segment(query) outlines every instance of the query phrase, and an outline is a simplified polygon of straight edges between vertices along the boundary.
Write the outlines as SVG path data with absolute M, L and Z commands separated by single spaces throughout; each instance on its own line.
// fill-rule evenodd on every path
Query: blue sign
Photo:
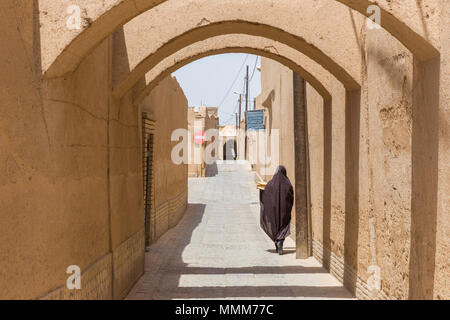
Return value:
M 263 110 L 250 110 L 252 111 L 247 111 L 247 129 L 250 130 L 263 130 L 265 129 L 264 122 L 264 114 Z

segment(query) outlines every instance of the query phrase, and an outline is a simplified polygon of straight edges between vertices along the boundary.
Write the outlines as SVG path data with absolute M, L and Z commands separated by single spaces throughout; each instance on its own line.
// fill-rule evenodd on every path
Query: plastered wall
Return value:
M 5 68 L 1 74 L 0 154 L 2 166 L 0 173 L 1 188 L 0 213 L 1 254 L 0 265 L 0 296 L 4 298 L 34 298 L 43 296 L 64 284 L 68 276 L 65 271 L 69 265 L 77 265 L 84 271 L 94 262 L 110 253 L 109 234 L 107 182 L 107 120 L 109 79 L 108 58 L 110 54 L 110 43 L 107 39 L 88 57 L 72 76 L 43 83 L 40 76 L 39 51 L 39 38 L 36 32 L 36 9 L 33 1 L 23 2 L 16 8 L 12 2 L 2 2 L 2 25 L 4 32 L 1 42 L 8 40 L 9 45 L 2 48 L 0 58 Z M 104 296 L 111 296 L 110 287 L 104 287 Z M 89 93 L 91 88 L 96 88 L 96 94 Z M 90 71 L 94 68 L 98 69 L 95 75 Z
M 127 5 L 110 6 L 102 2 L 83 13 L 84 22 L 93 21 L 113 7 L 118 18 L 83 24 L 83 29 L 94 27 L 65 49 L 78 33 L 64 28 L 66 2 L 15 0 L 0 2 L 1 45 L 0 107 L 0 298 L 121 298 L 143 271 L 143 222 L 140 109 L 132 103 L 146 84 L 144 77 L 130 78 L 122 88 L 134 87 L 115 96 L 111 94 L 143 57 L 182 32 L 188 32 L 184 42 L 175 43 L 179 49 L 204 35 L 214 37 L 220 31 L 211 26 L 195 33 L 191 29 L 209 21 L 244 17 L 267 25 L 255 34 L 260 35 L 276 26 L 282 27 L 275 36 L 285 40 L 285 31 L 304 36 L 309 50 L 315 45 L 330 56 L 329 60 L 318 52 L 310 56 L 320 60 L 354 92 L 347 91 L 334 77 L 325 85 L 332 99 L 325 101 L 308 86 L 306 95 L 308 112 L 312 231 L 315 256 L 360 297 L 419 298 L 449 299 L 449 180 L 449 116 L 450 60 L 449 0 L 420 2 L 379 1 L 381 7 L 406 23 L 390 20 L 383 24 L 398 36 L 416 55 L 384 30 L 366 30 L 364 17 L 334 2 L 309 1 L 302 11 L 304 25 L 298 24 L 297 2 L 246 1 L 212 2 L 217 10 L 206 6 L 192 12 L 190 19 L 177 19 L 173 9 L 196 7 L 190 3 L 172 2 L 162 7 L 166 15 L 157 10 L 148 13 L 155 25 L 162 32 L 148 32 L 149 41 L 131 43 L 120 26 L 145 8 L 135 8 L 127 13 Z M 290 173 L 294 171 L 290 153 L 289 106 L 292 96 L 288 71 L 265 63 L 270 75 L 262 80 L 267 84 L 261 104 L 270 103 L 279 109 L 269 117 L 269 125 L 283 123 L 281 161 Z M 161 167 L 155 176 L 163 192 L 155 199 L 162 216 L 183 204 L 183 168 L 172 180 L 163 175 L 170 170 L 166 148 L 159 151 Z M 66 267 L 77 264 L 83 272 L 83 289 L 77 293 L 65 291 Z M 166 104 L 166 95 L 175 95 L 183 103 L 176 85 L 161 89 L 162 98 L 148 98 L 157 106 Z M 371 292 L 368 284 L 379 278 L 367 271 L 372 266 L 380 268 L 381 291 Z M 154 235 L 160 236 L 175 220 L 164 217 Z M 180 119 L 163 111 L 159 115 L 162 125 Z M 231 30 L 240 31 L 238 27 L 250 28 L 251 24 L 230 24 Z M 167 27 L 166 16 L 174 19 L 173 30 Z M 334 16 L 322 8 L 336 8 Z M 244 5 L 255 5 L 255 10 L 246 11 Z M 131 28 L 131 34 L 142 40 L 141 35 Z M 159 59 L 170 51 L 159 50 Z M 355 1 L 341 1 L 357 7 Z M 273 15 L 266 15 L 271 5 Z M 144 66 L 138 75 L 147 72 Z M 417 33 L 412 35 L 405 26 Z
M 331 81 L 331 86 L 327 88 L 332 96 L 331 101 L 324 100 L 311 86 L 307 85 L 308 128 L 310 175 L 311 221 L 314 255 L 358 297 L 403 299 L 414 298 L 442 298 L 445 286 L 436 283 L 435 278 L 444 279 L 448 278 L 448 263 L 442 249 L 445 236 L 446 217 L 437 215 L 432 191 L 440 175 L 426 177 L 422 168 L 427 167 L 437 152 L 433 147 L 437 141 L 437 131 L 433 141 L 433 126 L 425 123 L 433 123 L 433 108 L 438 105 L 432 93 L 437 73 L 432 62 L 425 65 L 415 60 L 407 49 L 384 30 L 366 30 L 358 20 L 357 35 L 360 40 L 364 64 L 362 73 L 363 85 L 361 92 L 349 92 L 337 81 Z M 268 113 L 268 128 L 274 128 L 279 123 L 289 128 L 289 109 L 293 108 L 290 78 L 292 72 L 274 62 L 262 58 L 262 93 L 257 100 L 257 105 L 273 107 Z M 281 130 L 280 162 L 289 168 L 293 160 L 290 131 Z M 379 277 L 381 290 L 372 290 L 375 277 Z M 373 267 L 380 269 L 380 275 L 372 273 Z M 448 126 L 441 126 L 443 134 Z M 446 89 L 441 88 L 441 97 L 444 93 Z
M 7 43 L 0 52 L 0 59 L 4 68 L 0 76 L 1 85 L 0 100 L 0 187 L 2 195 L 0 199 L 0 297 L 14 299 L 100 299 L 123 298 L 144 270 L 144 216 L 142 194 L 142 158 L 139 108 L 132 105 L 130 94 L 119 100 L 112 98 L 111 91 L 117 71 L 129 69 L 122 30 L 106 39 L 87 56 L 73 73 L 64 77 L 45 80 L 41 78 L 39 36 L 36 2 L 32 1 L 1 2 L 1 25 L 4 31 L 0 43 Z M 187 199 L 181 194 L 187 189 L 187 172 L 182 166 L 171 171 L 167 169 L 167 160 L 160 160 L 157 165 L 164 168 L 166 177 L 159 187 L 166 190 L 160 193 L 159 202 L 176 194 L 181 196 L 174 204 L 179 217 L 171 220 L 172 226 L 180 217 Z M 69 276 L 66 271 L 73 264 L 81 269 L 81 290 L 67 290 L 66 281 Z M 174 80 L 168 80 L 159 95 L 166 95 L 166 91 L 179 90 L 176 100 L 177 106 L 186 104 L 184 96 Z M 173 117 L 162 117 L 162 122 L 177 119 L 176 125 L 186 127 L 184 111 L 172 110 Z M 155 100 L 161 100 L 157 93 Z
M 178 165 L 173 162 L 171 156 L 172 150 L 180 141 L 171 141 L 172 133 L 177 129 L 182 129 L 187 130 L 187 117 L 188 103 L 183 91 L 175 78 L 169 76 L 160 83 L 143 102 L 140 107 L 142 112 L 147 112 L 148 116 L 156 122 L 156 126 L 154 138 L 154 164 L 154 180 L 153 184 L 155 192 L 153 213 L 154 217 L 153 221 L 154 235 L 151 241 L 156 241 L 162 234 L 177 223 L 183 213 L 187 203 L 187 163 L 183 163 Z

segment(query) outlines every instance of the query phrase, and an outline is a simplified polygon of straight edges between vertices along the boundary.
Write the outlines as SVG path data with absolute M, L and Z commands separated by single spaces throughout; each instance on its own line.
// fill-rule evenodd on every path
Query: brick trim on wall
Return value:
M 177 225 L 184 213 L 186 209 L 187 205 L 187 189 L 179 194 L 177 196 L 162 203 L 157 206 L 154 213 L 151 218 L 151 225 L 153 226 L 151 242 L 152 243 L 156 242 L 161 236 L 171 228 Z
M 389 296 L 382 291 L 372 294 L 366 282 L 358 276 L 354 269 L 344 263 L 343 258 L 337 256 L 337 255 L 326 248 L 318 241 L 313 239 L 312 242 L 313 256 L 335 277 L 351 292 L 359 299 L 366 300 L 390 300 Z M 347 279 L 356 279 L 356 281 L 344 281 L 344 277 Z
M 144 229 L 142 229 L 123 242 L 111 253 L 105 255 L 96 261 L 84 270 L 81 275 L 81 290 L 68 290 L 65 284 L 38 299 L 47 300 L 101 300 L 120 299 L 124 298 L 135 283 L 144 272 L 144 253 L 145 234 Z M 112 282 L 114 282 L 115 293 L 112 292 Z

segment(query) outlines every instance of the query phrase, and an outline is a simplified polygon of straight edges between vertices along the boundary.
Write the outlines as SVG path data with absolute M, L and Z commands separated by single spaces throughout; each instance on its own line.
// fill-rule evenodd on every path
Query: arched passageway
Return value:
M 187 47 L 186 50 L 181 51 L 174 55 L 168 57 L 147 74 L 147 85 L 143 90 L 135 95 L 134 105 L 138 105 L 143 100 L 160 81 L 178 69 L 190 63 L 202 58 L 212 55 L 228 53 L 245 53 L 254 54 L 270 58 L 292 69 L 310 83 L 325 100 L 331 100 L 331 95 L 323 83 L 324 82 L 328 85 L 332 83 L 331 75 L 326 72 L 318 72 L 312 68 L 320 69 L 320 67 L 312 63 L 312 61 L 294 51 L 284 47 L 271 48 L 263 50 L 257 48 L 257 43 L 254 47 L 250 47 L 252 38 L 248 37 L 233 36 L 232 38 L 223 38 L 219 37 L 214 43 L 209 44 L 201 43 Z M 305 69 L 306 65 L 317 75 L 321 77 L 318 79 Z M 282 49 L 287 49 L 286 52 L 282 52 L 282 56 L 279 54 Z M 216 41 L 221 43 L 218 49 Z
M 236 160 L 237 154 L 237 143 L 235 139 L 232 139 L 228 138 L 223 145 L 223 160 Z
M 295 242 L 290 238 L 286 239 L 283 255 L 276 255 L 272 241 L 259 229 L 259 209 L 257 204 L 259 195 L 254 187 L 253 176 L 247 165 L 227 161 L 218 165 L 217 175 L 204 179 L 190 179 L 189 184 L 189 202 L 185 216 L 177 226 L 167 232 L 160 240 L 150 247 L 147 256 L 148 261 L 152 261 L 150 268 L 132 289 L 126 299 L 150 300 L 169 299 L 279 299 L 353 299 L 352 294 L 348 291 L 314 259 L 295 260 Z
M 54 33 L 55 24 L 49 22 L 56 20 L 62 21 L 62 16 L 66 11 L 63 3 L 56 4 L 50 0 L 40 1 L 40 9 L 47 14 L 41 17 L 44 23 L 44 36 L 46 36 L 44 46 L 54 49 L 44 63 L 44 70 L 48 70 L 48 76 L 59 76 L 74 70 L 84 57 L 99 43 L 123 25 L 142 13 L 154 8 L 158 9 L 163 5 L 170 6 L 176 1 L 164 0 L 142 0 L 137 3 L 133 0 L 124 0 L 114 3 L 103 2 L 90 5 L 89 15 L 84 17 L 89 24 L 83 24 L 83 29 L 75 32 L 62 29 L 57 30 L 63 36 L 59 39 L 50 36 Z M 439 19 L 425 19 L 422 15 L 425 9 L 420 3 L 403 3 L 399 5 L 392 5 L 387 1 L 373 1 L 367 0 L 361 1 L 339 0 L 343 7 L 347 6 L 363 15 L 370 15 L 368 8 L 372 5 L 377 5 L 381 10 L 381 25 L 413 52 L 423 61 L 430 59 L 438 55 L 439 41 L 438 33 L 439 25 Z M 292 13 L 300 13 L 306 9 L 318 7 L 330 6 L 330 2 L 322 1 L 318 4 L 282 1 L 276 4 L 280 6 L 289 6 Z M 248 9 L 240 12 L 255 12 L 255 9 L 259 9 L 263 12 L 273 12 L 275 5 L 269 1 L 245 2 L 240 1 L 241 5 Z M 236 7 L 236 3 L 227 2 L 228 8 Z M 438 15 L 437 11 L 429 10 L 428 14 Z M 432 8 L 438 7 L 434 1 L 430 1 Z M 79 6 L 84 8 L 84 3 L 80 0 Z M 194 10 L 199 10 L 202 6 L 197 5 Z M 333 10 L 326 12 L 329 18 Z M 215 4 L 210 2 L 211 7 L 206 6 L 202 8 L 210 8 Z
M 200 41 L 216 36 L 235 33 L 246 34 L 256 36 L 263 36 L 274 41 L 280 42 L 304 54 L 321 65 L 343 83 L 346 88 L 350 91 L 360 89 L 359 81 L 354 79 L 359 76 L 356 71 L 354 72 L 355 78 L 346 71 L 347 69 L 337 63 L 331 58 L 301 38 L 287 33 L 283 30 L 266 25 L 257 24 L 244 21 L 224 21 L 196 28 L 174 38 L 164 41 L 164 45 L 152 52 L 129 73 L 114 89 L 114 96 L 121 97 L 135 83 L 150 70 L 156 66 L 161 60 L 175 53 L 181 49 L 194 43 Z M 215 45 L 220 47 L 220 44 Z
M 304 114 L 297 114 L 289 130 L 302 134 L 303 150 L 295 149 L 295 155 L 305 155 L 295 164 L 302 173 L 304 233 L 297 232 L 297 242 L 310 246 L 326 267 L 360 297 L 366 298 L 367 286 L 381 271 L 381 287 L 375 286 L 375 296 L 401 298 L 448 298 L 448 239 L 446 235 L 449 169 L 448 127 L 450 75 L 449 9 L 440 1 L 319 1 L 165 0 L 73 1 L 83 9 L 81 30 L 66 29 L 66 1 L 40 0 L 17 6 L 2 3 L 7 49 L 1 52 L 2 61 L 6 61 L 3 75 L 2 108 L 0 147 L 5 155 L 4 210 L 0 210 L 6 216 L 1 232 L 14 259 L 1 259 L 0 269 L 15 276 L 1 285 L 12 289 L 1 296 L 34 298 L 41 297 L 72 298 L 64 286 L 67 262 L 75 259 L 83 272 L 83 280 L 96 290 L 81 291 L 76 297 L 123 298 L 143 271 L 144 247 L 140 114 L 153 99 L 151 92 L 174 70 L 199 58 L 214 54 L 233 52 L 253 53 L 276 60 L 295 71 L 299 86 L 294 86 L 290 99 L 302 97 Z M 375 4 L 380 8 L 382 29 L 372 30 L 366 26 L 367 7 Z M 160 211 L 183 206 L 181 191 L 181 200 L 166 199 Z M 175 114 L 161 111 L 163 127 Z M 271 107 L 278 102 L 269 94 L 262 103 Z M 179 85 L 172 84 L 172 89 L 182 101 Z M 16 206 L 19 194 L 26 194 L 26 199 Z M 42 226 L 43 221 L 50 221 L 52 226 Z M 18 240 L 16 234 L 27 235 Z

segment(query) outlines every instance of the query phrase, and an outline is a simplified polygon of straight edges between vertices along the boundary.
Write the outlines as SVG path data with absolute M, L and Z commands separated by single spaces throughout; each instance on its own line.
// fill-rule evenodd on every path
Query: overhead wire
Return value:
M 224 102 L 228 96 L 236 82 L 247 60 L 249 55 L 247 54 L 232 84 L 228 90 L 225 96 L 222 100 L 222 101 L 219 105 L 219 112 L 224 113 L 230 115 L 230 117 L 223 123 L 227 123 L 230 122 L 235 115 L 237 111 L 238 106 L 237 104 L 239 103 L 236 103 L 234 112 L 233 113 L 229 113 L 225 111 L 220 110 L 220 107 Z M 257 65 L 260 56 L 256 56 L 255 62 L 250 79 L 249 80 L 249 84 L 250 84 L 253 78 L 256 71 Z M 244 91 L 245 87 L 245 81 L 242 89 L 241 92 Z
M 230 122 L 233 117 L 234 117 L 238 110 L 239 99 L 238 101 L 237 99 L 236 103 L 235 108 L 233 113 L 229 113 L 231 116 L 224 122 L 226 123 Z M 241 92 L 244 91 L 245 87 L 245 82 L 244 82 Z
M 220 103 L 219 103 L 218 107 L 220 108 L 228 96 L 236 82 L 244 66 L 246 61 L 247 61 L 249 55 L 247 54 L 239 70 L 230 87 L 227 91 L 224 97 Z

